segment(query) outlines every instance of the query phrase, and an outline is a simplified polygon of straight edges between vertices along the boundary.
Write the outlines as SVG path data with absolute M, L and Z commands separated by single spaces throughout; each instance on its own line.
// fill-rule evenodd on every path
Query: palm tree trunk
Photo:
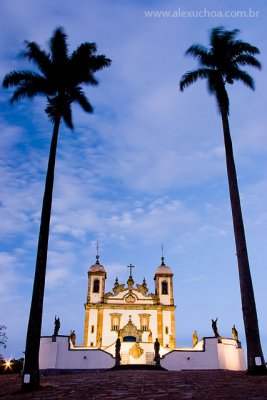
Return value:
M 54 173 L 56 154 L 58 136 L 60 121 L 60 117 L 55 121 L 51 143 L 50 150 L 43 201 L 41 218 L 37 253 L 35 274 L 34 281 L 31 305 L 26 342 L 25 359 L 23 372 L 22 391 L 28 391 L 33 390 L 38 388 L 40 384 L 39 361 L 39 354 L 42 318 L 43 305 L 45 281 L 49 233 L 54 177 Z
M 245 234 L 240 199 L 233 153 L 232 143 L 227 112 L 222 107 L 221 112 L 223 127 L 224 138 L 228 179 L 230 198 L 235 239 L 239 273 L 241 297 L 244 324 L 247 346 L 247 351 L 248 373 L 262 373 L 266 372 L 266 368 L 261 345 L 258 324 L 257 313 L 251 276 L 248 257 Z

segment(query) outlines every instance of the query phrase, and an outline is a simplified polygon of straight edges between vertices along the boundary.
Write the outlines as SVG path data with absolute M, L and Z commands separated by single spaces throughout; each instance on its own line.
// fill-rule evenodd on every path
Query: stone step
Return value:
M 166 369 L 160 366 L 144 364 L 123 364 L 125 365 L 121 365 L 115 366 L 109 370 L 112 370 L 149 370 L 159 370 L 166 371 Z

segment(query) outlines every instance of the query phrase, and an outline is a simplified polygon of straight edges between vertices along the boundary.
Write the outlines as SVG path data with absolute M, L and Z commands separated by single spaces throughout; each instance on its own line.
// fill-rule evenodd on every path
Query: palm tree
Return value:
M 222 27 L 218 27 L 211 30 L 210 41 L 210 46 L 207 48 L 200 44 L 194 44 L 186 51 L 186 55 L 190 55 L 196 58 L 200 67 L 193 71 L 189 71 L 182 76 L 180 83 L 180 87 L 181 91 L 199 79 L 207 79 L 208 91 L 216 97 L 218 107 L 222 120 L 224 139 L 229 189 L 237 256 L 239 273 L 241 297 L 242 306 L 247 346 L 248 373 L 259 373 L 266 372 L 266 368 L 260 341 L 257 314 L 252 281 L 250 271 L 246 242 L 238 185 L 228 118 L 229 112 L 229 100 L 226 88 L 226 84 L 233 84 L 235 80 L 239 80 L 254 91 L 254 82 L 251 76 L 246 72 L 239 68 L 247 65 L 261 69 L 261 65 L 254 55 L 259 54 L 259 49 L 251 45 L 236 38 L 240 30 L 227 31 Z
M 5 88 L 16 87 L 10 101 L 13 103 L 26 97 L 31 98 L 37 95 L 46 95 L 47 103 L 45 111 L 53 124 L 53 130 L 46 179 L 43 201 L 34 282 L 27 334 L 25 356 L 25 362 L 23 374 L 22 390 L 32 390 L 38 388 L 40 383 L 39 362 L 38 364 L 42 318 L 49 232 L 56 153 L 59 128 L 62 119 L 69 128 L 73 129 L 71 106 L 72 102 L 77 102 L 85 112 L 92 113 L 93 109 L 81 87 L 80 84 L 95 85 L 99 82 L 94 78 L 94 73 L 110 65 L 111 61 L 103 55 L 96 55 L 97 49 L 95 43 L 84 42 L 70 55 L 68 50 L 67 37 L 62 28 L 57 28 L 53 34 L 49 42 L 50 53 L 40 48 L 36 42 L 25 42 L 24 57 L 33 62 L 38 68 L 40 72 L 22 71 L 13 71 L 6 75 L 3 82 Z

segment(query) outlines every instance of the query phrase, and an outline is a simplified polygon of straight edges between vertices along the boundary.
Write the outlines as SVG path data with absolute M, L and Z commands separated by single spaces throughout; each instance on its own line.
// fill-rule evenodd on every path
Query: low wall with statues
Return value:
M 112 368 L 115 364 L 115 360 L 112 355 L 100 349 L 89 349 L 81 347 L 74 347 L 70 341 L 68 336 L 63 336 L 41 337 L 39 359 L 39 366 L 40 370 L 77 370 L 100 369 Z
M 223 369 L 239 371 L 240 370 L 246 370 L 246 365 L 243 350 L 240 343 L 233 339 L 221 338 L 220 339 L 213 337 L 207 337 L 199 341 L 195 347 L 191 349 L 177 348 L 164 356 L 161 360 L 161 366 L 168 370 L 179 371 L 177 370 L 206 369 Z
M 170 351 L 170 349 L 160 348 L 160 363 L 162 367 L 170 371 L 187 370 L 215 369 L 240 370 L 246 370 L 246 366 L 243 351 L 240 343 L 233 339 L 207 337 L 199 341 L 194 348 L 176 348 Z M 115 366 L 115 344 L 105 350 L 76 346 L 74 347 L 68 336 L 61 336 L 42 337 L 40 347 L 39 364 L 41 370 L 74 370 L 107 369 Z M 122 343 L 121 350 L 121 364 L 154 364 L 154 343 Z

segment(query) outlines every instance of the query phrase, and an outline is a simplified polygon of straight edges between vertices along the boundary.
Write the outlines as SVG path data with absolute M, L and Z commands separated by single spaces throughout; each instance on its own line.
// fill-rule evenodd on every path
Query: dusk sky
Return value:
M 193 330 L 197 330 L 199 338 L 212 335 L 211 320 L 217 317 L 220 336 L 231 337 L 231 328 L 234 323 L 245 348 L 245 343 L 236 255 L 230 207 L 221 122 L 215 99 L 207 93 L 206 82 L 197 82 L 182 93 L 178 89 L 182 74 L 197 67 L 196 60 L 183 56 L 188 47 L 196 42 L 208 45 L 209 32 L 214 27 L 223 26 L 227 29 L 240 29 L 239 38 L 258 47 L 261 52 L 258 58 L 263 67 L 261 71 L 251 68 L 245 69 L 255 78 L 256 88 L 255 93 L 238 82 L 228 88 L 230 100 L 230 124 L 234 150 L 263 350 L 267 359 L 267 270 L 266 266 L 267 226 L 267 56 L 266 32 L 267 1 L 239 1 L 75 0 L 1 0 L 0 5 L 0 79 L 12 70 L 31 69 L 35 67 L 18 55 L 24 47 L 24 40 L 35 41 L 48 50 L 48 41 L 56 27 L 63 27 L 68 37 L 70 52 L 83 42 L 96 42 L 99 52 L 112 60 L 112 66 L 96 74 L 100 85 L 84 89 L 94 109 L 94 114 L 87 114 L 77 107 L 73 107 L 74 132 L 61 125 L 56 166 L 42 330 L 43 335 L 52 335 L 55 314 L 61 321 L 60 334 L 69 334 L 72 329 L 76 329 L 78 345 L 83 341 L 84 312 L 87 290 L 87 271 L 95 259 L 97 241 L 100 248 L 100 260 L 107 272 L 106 292 L 112 289 L 116 275 L 121 283 L 126 283 L 129 273 L 126 267 L 132 262 L 135 284 L 146 278 L 149 292 L 154 291 L 154 274 L 160 262 L 162 242 L 166 264 L 173 269 L 176 312 L 176 346 L 190 346 Z M 6 357 L 23 357 L 32 289 L 41 207 L 52 127 L 44 111 L 46 99 L 38 97 L 31 101 L 26 99 L 12 106 L 8 103 L 13 91 L 0 88 L 0 324 L 7 325 L 8 347 L 0 350 Z

